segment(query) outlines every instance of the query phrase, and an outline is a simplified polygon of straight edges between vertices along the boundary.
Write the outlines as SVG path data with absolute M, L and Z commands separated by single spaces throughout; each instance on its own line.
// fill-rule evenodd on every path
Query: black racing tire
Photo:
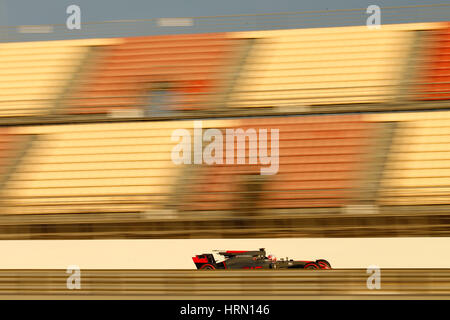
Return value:
M 320 267 L 317 263 L 313 262 L 309 262 L 311 263 L 307 263 L 304 267 L 304 269 L 309 269 L 316 270 L 320 269 Z
M 323 259 L 318 259 L 320 260 L 316 260 L 316 262 L 322 270 L 323 269 L 332 269 L 331 266 L 331 265 L 327 260 Z
M 201 270 L 214 270 L 216 269 L 213 265 L 209 264 L 205 264 L 201 266 L 200 269 Z

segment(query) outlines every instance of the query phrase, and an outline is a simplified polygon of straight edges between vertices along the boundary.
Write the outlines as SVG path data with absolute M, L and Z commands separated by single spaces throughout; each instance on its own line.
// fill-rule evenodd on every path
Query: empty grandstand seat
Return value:
M 145 122 L 59 125 L 20 127 L 13 128 L 17 134 L 35 134 L 40 135 L 5 186 L 2 194 L 4 210 L 9 213 L 70 213 L 141 212 L 149 210 L 161 210 L 172 204 L 180 210 L 233 210 L 246 195 L 253 184 L 262 181 L 262 188 L 259 192 L 258 208 L 340 207 L 351 198 L 351 192 L 357 188 L 364 159 L 363 155 L 373 133 L 359 115 L 315 116 L 247 119 L 203 120 L 203 128 L 215 128 L 223 130 L 230 128 L 279 129 L 280 141 L 278 174 L 260 177 L 260 169 L 263 165 L 236 164 L 210 165 L 174 165 L 171 156 L 173 148 L 178 142 L 170 140 L 174 129 L 185 128 L 192 132 L 194 121 Z
M 448 204 L 450 200 L 450 112 L 440 112 L 392 113 L 368 115 L 373 121 L 396 121 L 398 125 L 387 160 L 381 181 L 379 196 L 379 203 L 385 205 L 421 205 Z
M 329 28 L 260 31 L 233 33 L 235 37 L 256 38 L 255 44 L 248 57 L 229 102 L 229 107 L 266 107 L 305 106 L 362 103 L 375 103 L 391 101 L 397 96 L 399 90 L 398 86 L 406 68 L 409 50 L 413 43 L 414 30 L 420 30 L 436 28 L 437 24 L 403 24 L 401 25 L 384 25 L 378 30 L 368 30 L 366 26 Z
M 185 210 L 205 210 L 209 211 L 224 210 L 248 210 L 248 206 L 260 209 L 322 207 L 340 207 L 351 200 L 364 170 L 364 155 L 373 135 L 372 128 L 364 122 L 362 116 L 355 115 L 333 116 L 316 116 L 238 119 L 222 123 L 230 128 L 255 129 L 279 129 L 279 170 L 275 175 L 260 176 L 260 168 L 267 165 L 248 165 L 248 144 L 246 151 L 246 164 L 203 165 L 185 180 L 187 193 L 180 207 Z
M 419 82 L 417 87 L 419 100 L 446 100 L 450 99 L 450 22 L 445 28 L 429 31 L 425 40 L 426 47 L 424 54 L 424 58 L 419 75 Z
M 161 204 L 170 192 L 178 169 L 171 161 L 171 150 L 174 143 L 170 139 L 172 131 L 181 125 L 176 122 L 142 122 L 140 123 L 118 123 L 22 127 L 15 128 L 17 134 L 38 134 L 39 136 L 27 154 L 21 165 L 10 178 L 3 191 L 5 211 L 11 213 L 75 213 L 140 212 L 154 207 L 161 208 Z
M 95 39 L 86 40 L 48 41 L 14 43 L 0 43 L 0 116 L 25 116 L 48 113 L 54 105 L 56 101 L 64 91 L 80 65 L 90 46 L 102 45 L 115 42 L 117 40 Z
M 161 102 L 152 100 L 152 90 L 158 90 L 162 85 L 167 93 L 163 107 L 172 110 L 198 109 L 204 107 L 210 107 L 214 100 L 214 95 L 221 91 L 226 72 L 229 72 L 229 65 L 235 58 L 237 39 L 231 39 L 225 34 L 197 34 L 193 35 L 173 35 L 124 38 L 123 43 L 113 46 L 104 52 L 98 62 L 85 76 L 84 80 L 70 97 L 69 104 L 69 113 L 89 114 L 102 113 L 107 113 L 117 109 L 140 108 Z
M 0 130 L 0 180 L 4 180 L 4 174 L 6 174 L 9 167 L 10 166 L 14 165 L 14 161 L 19 154 L 20 149 L 25 146 L 23 144 L 28 136 L 14 134 L 14 128 L 5 127 L 1 127 Z

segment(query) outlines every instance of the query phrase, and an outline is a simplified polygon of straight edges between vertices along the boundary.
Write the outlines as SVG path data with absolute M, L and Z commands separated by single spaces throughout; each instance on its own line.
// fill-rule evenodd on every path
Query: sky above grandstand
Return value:
M 36 39 L 91 37 L 170 33 L 236 31 L 241 29 L 321 27 L 347 25 L 363 25 L 366 18 L 364 10 L 356 12 L 330 13 L 334 10 L 353 9 L 363 9 L 375 4 L 382 8 L 402 6 L 427 5 L 445 3 L 434 0 L 317 0 L 228 0 L 224 1 L 210 0 L 129 0 L 125 1 L 107 0 L 0 0 L 0 26 L 12 26 L 0 29 L 0 41 L 10 41 Z M 137 23 L 130 20 L 176 17 L 195 17 L 255 14 L 314 11 L 318 10 L 331 11 L 327 14 L 268 17 L 241 17 L 224 20 L 220 18 L 198 18 L 191 27 L 167 29 L 159 27 L 153 22 L 143 22 Z M 444 11 L 439 8 L 417 9 L 412 10 L 398 9 L 389 16 L 389 12 L 384 12 L 390 23 L 433 21 L 449 20 L 449 7 Z M 67 32 L 66 26 L 67 17 L 66 8 L 73 3 L 81 8 L 82 30 Z M 61 25 L 42 33 L 37 32 L 33 35 L 18 34 L 17 27 L 25 25 Z M 89 23 L 122 19 L 122 21 L 103 25 Z
M 364 8 L 372 4 L 382 7 L 395 6 L 408 6 L 422 4 L 430 4 L 445 3 L 445 1 L 427 0 L 329 0 L 228 0 L 162 0 L 158 1 L 146 0 L 129 0 L 125 1 L 109 0 L 39 0 L 35 1 L 29 0 L 0 0 L 2 13 L 1 18 L 1 25 L 22 25 L 55 24 L 64 23 L 66 18 L 65 11 L 66 7 L 72 4 L 78 5 L 82 8 L 83 19 L 87 21 L 98 21 L 128 19 L 143 19 L 163 17 L 189 17 L 243 14 L 267 13 L 293 11 L 328 10 Z

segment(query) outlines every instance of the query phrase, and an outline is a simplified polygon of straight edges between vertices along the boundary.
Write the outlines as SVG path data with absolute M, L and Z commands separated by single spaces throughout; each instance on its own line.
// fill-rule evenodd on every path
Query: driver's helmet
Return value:
M 277 260 L 275 256 L 273 255 L 268 255 L 268 259 L 275 262 Z

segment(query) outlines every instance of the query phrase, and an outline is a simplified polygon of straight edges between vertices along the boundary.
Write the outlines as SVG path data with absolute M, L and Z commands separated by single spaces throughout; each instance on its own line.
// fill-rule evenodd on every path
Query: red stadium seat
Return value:
M 114 109 L 139 108 L 145 107 L 148 102 L 148 96 L 153 86 L 162 83 L 167 83 L 169 99 L 167 108 L 172 110 L 199 109 L 205 104 L 213 101 L 213 94 L 219 92 L 228 65 L 235 57 L 234 52 L 238 39 L 228 39 L 225 34 L 200 34 L 198 35 L 180 35 L 158 36 L 125 38 L 123 43 L 110 47 L 102 58 L 88 75 L 86 79 L 70 98 L 68 112 L 73 114 L 106 113 Z
M 447 28 L 438 30 L 429 31 L 429 47 L 426 51 L 425 56 L 425 60 L 419 81 L 419 100 L 446 100 L 450 99 L 450 22 Z

